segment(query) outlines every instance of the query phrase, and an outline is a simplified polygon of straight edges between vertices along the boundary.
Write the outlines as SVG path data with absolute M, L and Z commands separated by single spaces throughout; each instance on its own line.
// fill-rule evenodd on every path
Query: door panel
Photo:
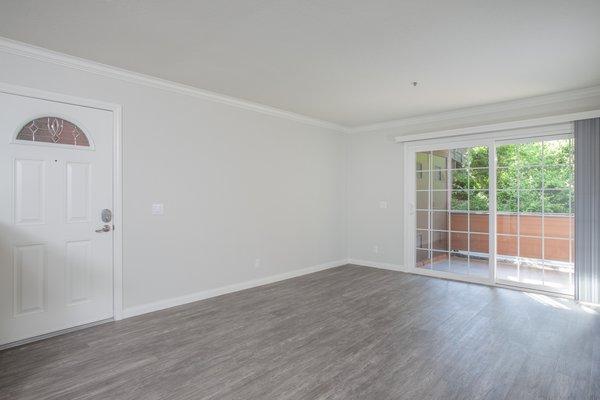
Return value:
M 489 255 L 490 212 L 489 207 L 489 150 L 487 146 L 456 148 L 428 151 L 420 151 L 415 154 L 415 170 L 416 240 L 416 268 L 460 275 L 472 275 L 485 278 L 490 276 Z
M 101 210 L 113 208 L 112 168 L 113 140 L 113 117 L 111 112 L 90 108 L 9 94 L 0 93 L 0 108 L 7 111 L 0 120 L 0 238 L 0 345 L 112 317 L 113 313 L 113 231 L 98 233 L 94 231 L 102 226 Z M 18 131 L 22 140 L 15 139 Z
M 497 254 L 496 279 L 501 283 L 572 295 L 574 291 L 573 283 L 574 265 L 572 246 L 574 238 L 574 215 L 572 207 L 574 193 L 573 174 L 574 165 L 573 142 L 569 136 L 564 138 L 531 138 L 512 143 L 506 141 L 496 145 L 497 179 Z
M 90 273 L 91 261 L 91 252 L 92 242 L 89 240 L 84 240 L 80 241 L 70 241 L 66 243 L 66 249 L 67 287 L 68 295 L 67 304 L 71 305 L 84 302 L 90 300 L 91 296 L 90 289 L 92 277 Z
M 14 177 L 13 180 L 15 184 L 14 192 L 15 196 L 14 202 L 15 224 L 43 224 L 45 212 L 45 187 L 46 189 L 45 174 L 46 168 L 44 160 L 31 160 L 15 159 Z
M 46 309 L 45 302 L 46 272 L 46 248 L 45 244 L 30 244 L 28 245 L 20 245 L 14 246 L 14 284 L 13 289 L 15 305 L 15 316 L 23 315 L 38 312 L 42 312 Z
M 67 222 L 89 222 L 91 210 L 90 194 L 91 186 L 91 167 L 89 163 L 77 163 L 69 162 L 67 165 L 67 202 L 66 206 L 67 210 Z

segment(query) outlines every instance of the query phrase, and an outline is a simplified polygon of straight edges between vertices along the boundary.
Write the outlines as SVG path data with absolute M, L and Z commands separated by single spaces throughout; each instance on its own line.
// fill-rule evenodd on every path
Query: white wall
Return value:
M 383 263 L 400 264 L 402 259 L 403 221 L 403 147 L 384 134 L 370 132 L 362 134 L 354 134 L 349 137 L 348 194 L 348 257 L 355 262 L 368 261 L 381 265 Z M 387 208 L 380 208 L 381 201 L 387 202 Z
M 395 124 L 382 124 L 381 128 L 352 133 L 349 138 L 348 185 L 348 258 L 352 262 L 395 269 L 404 268 L 403 242 L 404 238 L 403 215 L 404 204 L 403 199 L 404 190 L 403 157 L 403 144 L 393 141 L 396 136 L 475 126 L 579 112 L 600 109 L 600 91 L 596 88 L 591 95 L 581 94 L 569 94 L 547 97 L 529 101 L 520 101 L 476 108 L 403 120 Z M 379 201 L 388 201 L 388 209 L 380 209 Z M 374 253 L 374 246 L 378 246 L 379 252 Z
M 336 131 L 207 100 L 0 51 L 0 82 L 29 87 L 123 105 L 124 217 L 123 235 L 124 307 L 130 308 L 251 280 L 267 277 L 346 258 L 346 134 Z M 160 217 L 150 215 L 152 202 L 164 202 L 166 215 Z M 255 258 L 261 258 L 260 268 L 253 267 Z
M 123 228 L 124 306 L 130 310 L 144 310 L 149 303 L 176 304 L 172 299 L 193 299 L 198 292 L 215 293 L 218 288 L 266 278 L 324 264 L 343 263 L 345 259 L 391 268 L 401 267 L 403 263 L 403 148 L 392 139 L 399 135 L 470 126 L 600 108 L 600 96 L 539 103 L 529 106 L 489 108 L 472 112 L 449 113 L 407 120 L 348 135 L 335 130 L 240 108 L 214 101 L 118 79 L 0 50 L 0 82 L 121 104 L 124 108 L 124 224 Z M 150 207 L 153 202 L 164 202 L 166 213 L 163 217 L 151 216 Z M 255 258 L 261 258 L 261 267 L 254 268 Z M 380 208 L 380 201 L 387 201 L 387 208 Z

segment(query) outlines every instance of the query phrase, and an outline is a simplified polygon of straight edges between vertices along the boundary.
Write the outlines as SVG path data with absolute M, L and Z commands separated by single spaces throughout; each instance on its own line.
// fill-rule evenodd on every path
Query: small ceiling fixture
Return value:
M 419 85 L 419 82 L 418 81 L 414 81 L 411 83 L 413 87 L 415 87 Z

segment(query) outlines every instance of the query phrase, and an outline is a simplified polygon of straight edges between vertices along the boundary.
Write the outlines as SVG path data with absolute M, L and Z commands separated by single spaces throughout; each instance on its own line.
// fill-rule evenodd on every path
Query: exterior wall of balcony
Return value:
M 573 243 L 570 239 L 574 221 L 573 216 L 565 215 L 535 215 L 497 214 L 497 251 L 498 255 L 551 260 L 565 262 L 572 262 Z M 481 214 L 453 212 L 450 215 L 450 241 L 449 248 L 453 251 L 466 251 L 482 253 L 489 253 L 488 239 L 489 225 L 489 216 L 485 212 Z M 470 249 L 468 243 L 468 235 L 466 231 L 469 226 L 471 234 Z M 443 243 L 433 243 L 434 248 L 444 248 Z M 438 221 L 435 223 L 441 225 L 444 221 Z

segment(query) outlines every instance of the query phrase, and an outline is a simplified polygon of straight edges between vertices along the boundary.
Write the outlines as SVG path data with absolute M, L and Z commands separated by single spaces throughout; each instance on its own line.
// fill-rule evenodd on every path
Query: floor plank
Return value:
M 0 399 L 411 399 L 595 399 L 600 398 L 600 315 L 567 300 L 534 296 L 516 291 L 349 265 L 71 333 L 0 352 Z

